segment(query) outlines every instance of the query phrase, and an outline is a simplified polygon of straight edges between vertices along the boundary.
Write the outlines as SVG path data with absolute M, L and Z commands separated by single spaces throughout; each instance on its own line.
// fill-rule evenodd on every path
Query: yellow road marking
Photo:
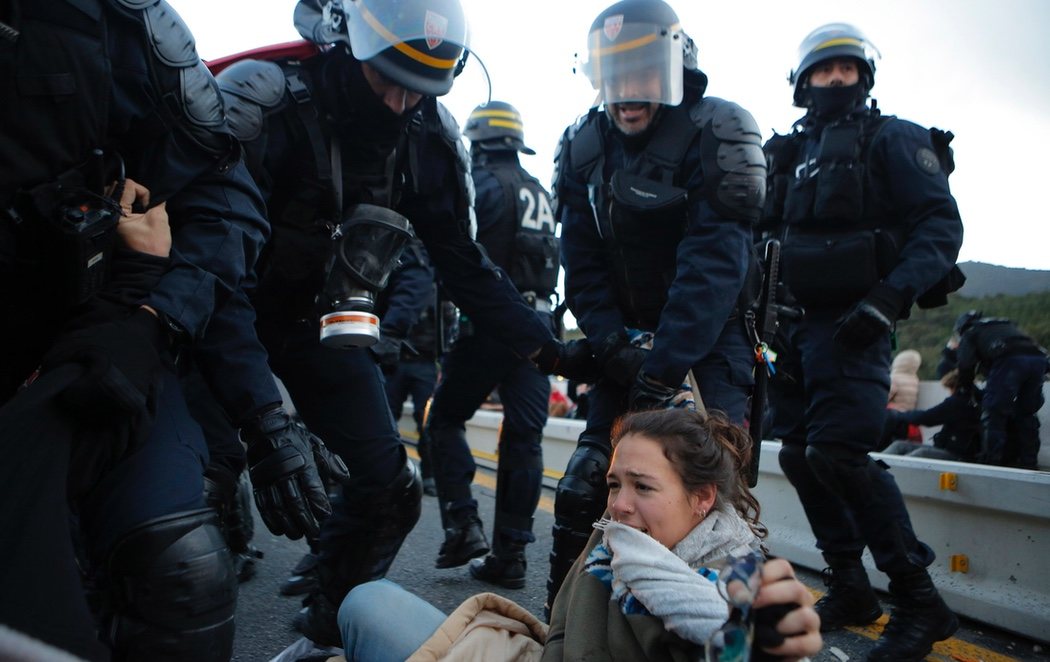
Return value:
M 474 484 L 481 486 L 494 491 L 496 488 L 496 482 L 495 478 L 487 474 L 479 472 L 475 474 Z M 552 498 L 545 496 L 541 496 L 538 507 L 548 513 L 553 513 L 554 507 L 554 503 Z M 486 453 L 479 451 L 472 451 L 472 454 L 476 457 L 495 461 L 496 457 L 494 454 Z M 406 445 L 407 453 L 412 459 L 419 460 L 418 452 L 415 447 Z
M 929 662 L 1019 662 L 1019 659 L 995 652 L 981 646 L 952 637 L 947 640 L 934 644 L 932 654 L 925 659 Z M 888 615 L 884 614 L 874 623 L 863 627 L 851 626 L 845 627 L 848 631 L 871 640 L 877 640 L 881 635 L 888 620 Z M 495 477 L 480 472 L 475 474 L 474 484 L 493 490 L 497 489 Z M 539 508 L 549 513 L 553 513 L 554 503 L 550 497 L 541 496 Z M 472 449 L 472 455 L 477 458 L 496 462 L 497 455 Z M 418 461 L 419 456 L 415 446 L 406 445 L 408 455 Z M 417 434 L 403 429 L 400 434 L 405 438 L 418 439 Z M 545 469 L 544 475 L 559 478 L 564 474 Z M 824 592 L 811 588 L 809 588 L 816 600 L 823 596 Z

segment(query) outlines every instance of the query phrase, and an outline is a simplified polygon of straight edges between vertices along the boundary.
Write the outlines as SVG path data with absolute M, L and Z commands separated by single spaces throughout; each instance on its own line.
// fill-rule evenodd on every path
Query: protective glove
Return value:
M 629 388 L 628 397 L 628 408 L 632 411 L 673 408 L 679 405 L 681 401 L 680 394 L 682 389 L 667 386 L 651 378 L 642 370 L 638 370 L 634 381 Z
M 121 456 L 127 449 L 141 443 L 148 435 L 156 408 L 156 400 L 167 359 L 165 351 L 169 342 L 167 333 L 158 319 L 150 311 L 140 308 L 122 319 L 101 323 L 94 323 L 63 334 L 42 361 L 41 372 L 46 372 L 62 365 L 77 363 L 86 368 L 81 375 L 58 395 L 59 404 L 73 416 L 91 424 L 109 426 L 122 423 L 129 424 L 128 433 L 114 437 L 123 448 L 113 448 L 115 458 Z
M 393 334 L 383 333 L 379 341 L 368 348 L 383 372 L 389 374 L 395 370 L 400 360 L 403 349 L 414 356 L 419 354 L 409 345 L 406 340 Z
M 344 483 L 349 477 L 347 468 L 340 458 L 328 451 L 321 440 L 310 432 L 301 424 L 293 421 L 283 407 L 277 406 L 250 420 L 240 431 L 246 444 L 249 472 L 258 509 L 267 528 L 276 535 L 284 535 L 293 540 L 306 536 L 317 536 L 323 519 L 332 512 L 325 486 L 326 477 Z
M 556 374 L 569 379 L 590 383 L 596 380 L 599 375 L 598 365 L 592 353 L 591 345 L 586 339 L 574 340 L 564 343 L 556 339 L 552 339 L 543 345 L 533 359 L 540 371 L 546 375 Z
M 839 325 L 834 335 L 834 341 L 847 349 L 858 350 L 865 349 L 890 332 L 893 325 L 899 317 L 908 300 L 903 293 L 890 286 L 879 283 L 839 321 Z

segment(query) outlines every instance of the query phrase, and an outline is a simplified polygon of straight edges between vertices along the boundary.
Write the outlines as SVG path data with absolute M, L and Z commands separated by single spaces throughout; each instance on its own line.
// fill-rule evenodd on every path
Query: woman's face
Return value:
M 609 491 L 607 506 L 611 519 L 646 533 L 670 549 L 683 539 L 703 518 L 713 505 L 716 491 L 714 485 L 705 486 L 695 494 L 687 491 L 678 473 L 665 456 L 660 443 L 643 435 L 628 434 L 621 439 L 615 449 L 607 476 Z

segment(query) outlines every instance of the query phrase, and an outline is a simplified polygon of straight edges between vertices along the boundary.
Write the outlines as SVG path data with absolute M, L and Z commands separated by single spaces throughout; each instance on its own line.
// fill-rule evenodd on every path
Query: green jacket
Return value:
M 543 651 L 542 662 L 693 662 L 703 658 L 703 648 L 684 640 L 667 630 L 659 619 L 650 615 L 624 615 L 617 603 L 611 600 L 610 590 L 598 579 L 582 569 L 584 562 L 591 551 L 602 539 L 602 531 L 594 531 L 587 546 L 570 570 L 554 602 L 546 644 Z

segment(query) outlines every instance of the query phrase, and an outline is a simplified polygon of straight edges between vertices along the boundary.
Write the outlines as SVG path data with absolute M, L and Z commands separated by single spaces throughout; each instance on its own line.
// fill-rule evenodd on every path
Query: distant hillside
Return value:
M 959 265 L 967 278 L 966 285 L 957 293 L 961 296 L 975 298 L 998 295 L 1015 296 L 1038 292 L 1050 291 L 1050 271 L 1013 268 L 977 262 L 964 262 Z

